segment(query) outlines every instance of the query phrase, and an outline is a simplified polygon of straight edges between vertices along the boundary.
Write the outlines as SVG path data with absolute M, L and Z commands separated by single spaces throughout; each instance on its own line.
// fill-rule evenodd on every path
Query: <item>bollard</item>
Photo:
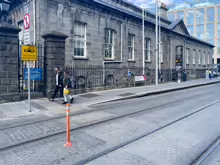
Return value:
M 67 104 L 66 107 L 67 108 L 66 111 L 66 134 L 67 142 L 63 145 L 66 147 L 71 147 L 72 145 L 71 141 L 70 140 L 70 104 Z

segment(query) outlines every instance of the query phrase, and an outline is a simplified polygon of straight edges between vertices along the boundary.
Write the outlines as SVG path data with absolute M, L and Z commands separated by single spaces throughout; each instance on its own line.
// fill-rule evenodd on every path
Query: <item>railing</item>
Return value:
M 155 69 L 153 69 L 145 68 L 146 82 L 144 83 L 136 83 L 135 85 L 134 78 L 136 76 L 142 76 L 142 70 L 144 70 L 140 67 L 131 68 L 123 67 L 108 67 L 104 68 L 101 66 L 80 66 L 82 67 L 77 67 L 75 68 L 71 67 L 67 67 L 66 70 L 68 70 L 71 76 L 73 89 L 74 89 L 75 94 L 80 93 L 88 92 L 96 90 L 103 90 L 117 88 L 121 88 L 137 86 L 155 84 Z M 182 79 L 182 81 L 192 80 L 194 79 L 205 78 L 205 69 L 190 69 L 186 70 L 183 70 Z M 164 69 L 160 71 L 162 74 L 159 73 L 159 82 L 162 83 L 166 83 L 174 81 L 177 81 L 177 74 L 175 70 L 176 69 Z M 132 73 L 130 77 L 129 78 L 128 73 L 129 69 Z M 102 73 L 105 72 L 105 74 Z M 105 77 L 102 76 L 105 75 Z
M 36 62 L 32 62 L 31 64 L 31 68 L 42 68 L 42 80 L 37 80 L 35 81 L 31 80 L 31 96 L 34 97 L 40 97 L 45 96 L 45 79 L 46 81 L 44 74 L 45 76 L 46 67 L 45 58 L 43 54 L 43 50 L 44 48 L 40 43 L 38 46 L 37 44 L 38 55 L 38 59 Z M 22 99 L 26 99 L 28 94 L 27 92 L 28 88 L 27 84 L 27 80 L 24 79 L 24 69 L 28 68 L 27 67 L 27 63 L 22 61 L 21 60 L 21 52 L 20 50 L 19 53 L 19 69 L 18 73 L 19 79 L 19 91 Z M 19 48 L 21 51 L 21 46 L 20 44 Z

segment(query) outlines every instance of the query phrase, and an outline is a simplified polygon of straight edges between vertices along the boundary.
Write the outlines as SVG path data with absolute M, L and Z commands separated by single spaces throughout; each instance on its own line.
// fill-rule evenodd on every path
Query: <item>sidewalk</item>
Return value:
M 90 110 L 89 106 L 95 104 L 107 102 L 132 98 L 150 95 L 162 93 L 172 91 L 198 86 L 211 84 L 220 82 L 220 79 L 214 79 L 212 80 L 196 80 L 180 83 L 173 83 L 163 84 L 156 86 L 155 85 L 138 87 L 118 89 L 103 91 L 93 92 L 84 94 L 76 95 L 75 98 L 74 103 L 71 108 L 71 114 L 78 114 L 87 112 Z M 28 105 L 27 101 L 25 101 L 10 103 L 0 104 L 0 125 L 2 122 L 14 120 L 28 120 L 34 121 L 41 120 L 45 120 L 51 118 L 62 116 L 65 116 L 65 106 L 61 104 L 62 100 L 56 100 L 53 102 L 49 101 L 46 97 L 41 99 L 32 99 L 32 112 L 28 112 Z

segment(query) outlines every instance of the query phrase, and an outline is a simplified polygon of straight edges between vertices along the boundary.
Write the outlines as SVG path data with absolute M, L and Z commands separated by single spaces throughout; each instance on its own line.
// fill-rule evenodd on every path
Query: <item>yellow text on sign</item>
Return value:
M 22 46 L 22 61 L 36 61 L 38 57 L 37 48 L 36 46 Z

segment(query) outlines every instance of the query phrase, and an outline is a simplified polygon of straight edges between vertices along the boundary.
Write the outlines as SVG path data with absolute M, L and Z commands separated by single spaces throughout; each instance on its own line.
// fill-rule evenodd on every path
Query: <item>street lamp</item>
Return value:
M 8 23 L 8 21 L 6 15 L 7 17 L 7 11 L 8 13 L 11 2 L 7 0 L 0 0 L 0 23 Z
M 155 85 L 158 85 L 158 4 L 159 0 L 156 0 L 155 9 L 156 7 L 156 18 L 155 16 L 156 20 L 155 28 L 156 40 L 156 44 L 155 42 L 156 46 L 156 50 L 155 55 L 156 55 L 155 66 Z

